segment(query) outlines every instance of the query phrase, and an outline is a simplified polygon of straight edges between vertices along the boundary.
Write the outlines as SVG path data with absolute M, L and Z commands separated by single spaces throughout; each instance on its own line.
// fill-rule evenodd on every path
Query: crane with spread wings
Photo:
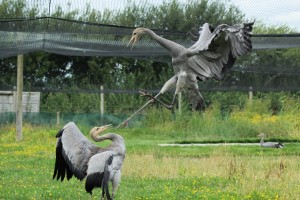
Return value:
M 222 24 L 213 29 L 207 22 L 200 28 L 198 40 L 189 48 L 183 46 L 170 40 L 161 37 L 151 30 L 146 28 L 137 28 L 133 31 L 132 36 L 128 44 L 134 46 L 140 40 L 143 35 L 148 35 L 160 45 L 169 51 L 172 58 L 172 64 L 175 75 L 166 82 L 158 94 L 154 96 L 149 95 L 147 92 L 141 90 L 141 94 L 150 98 L 150 100 L 118 126 L 126 125 L 131 118 L 152 102 L 157 101 L 167 108 L 172 109 L 175 103 L 176 95 L 183 91 L 185 92 L 194 110 L 201 110 L 205 107 L 203 98 L 198 88 L 198 81 L 204 81 L 210 78 L 212 78 L 220 80 L 233 66 L 237 58 L 246 54 L 252 51 L 252 44 L 251 40 L 253 23 L 244 23 L 232 25 Z M 175 88 L 175 92 L 171 104 L 167 104 L 158 99 L 159 96 L 172 89 Z
M 68 180 L 74 176 L 80 180 L 83 180 L 86 176 L 85 190 L 92 195 L 92 190 L 96 187 L 102 187 L 102 192 L 101 199 L 105 198 L 109 200 L 114 198 L 117 189 L 121 179 L 121 170 L 123 162 L 125 158 L 126 151 L 125 144 L 123 137 L 114 133 L 108 133 L 100 136 L 99 134 L 111 126 L 109 125 L 98 127 L 94 127 L 90 132 L 92 139 L 97 142 L 100 142 L 104 140 L 111 140 L 112 142 L 109 146 L 102 148 L 94 144 L 83 135 L 77 126 L 72 122 L 68 122 L 57 134 L 56 157 L 53 178 L 63 181 L 66 176 L 67 180 Z M 112 195 L 110 195 L 109 188 L 110 181 L 112 184 Z

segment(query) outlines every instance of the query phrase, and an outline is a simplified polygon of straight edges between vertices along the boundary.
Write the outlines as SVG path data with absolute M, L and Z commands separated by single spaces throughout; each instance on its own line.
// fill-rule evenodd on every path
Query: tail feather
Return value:
M 279 142 L 278 144 L 279 148 L 283 148 L 284 146 L 285 145 Z
M 89 174 L 88 175 L 86 179 L 85 188 L 88 193 L 92 194 L 92 190 L 96 187 L 102 187 L 102 196 L 104 199 L 105 195 L 107 200 L 112 200 L 109 190 L 109 181 L 110 173 L 108 167 L 112 162 L 113 156 L 110 156 L 108 160 L 106 162 L 104 168 L 104 170 L 101 174 L 100 172 Z
M 89 174 L 86 179 L 85 188 L 88 193 L 92 194 L 92 189 L 93 191 L 94 187 L 100 187 L 102 186 L 103 178 L 103 174 L 105 173 L 96 172 L 98 173 Z
M 193 110 L 200 111 L 204 111 L 205 109 L 205 103 L 203 98 L 201 94 L 198 89 L 193 88 L 189 88 L 185 90 L 186 94 L 187 94 L 188 98 Z
M 104 169 L 104 173 L 102 183 L 102 196 L 103 198 L 106 194 L 107 200 L 112 200 L 112 199 L 109 192 L 109 179 L 110 173 L 108 169 L 108 166 L 111 165 L 113 158 L 113 156 L 110 156 L 108 160 L 106 161 Z

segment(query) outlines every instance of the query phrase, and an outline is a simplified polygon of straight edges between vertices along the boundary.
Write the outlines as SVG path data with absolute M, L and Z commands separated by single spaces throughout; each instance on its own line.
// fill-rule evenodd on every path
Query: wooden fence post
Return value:
M 56 126 L 59 127 L 60 125 L 60 112 L 57 112 L 56 115 Z
M 17 97 L 16 101 L 17 105 L 16 110 L 16 141 L 18 141 L 18 142 L 22 140 L 22 117 L 23 113 L 22 104 L 23 83 L 23 64 L 24 56 L 22 55 L 18 55 L 17 58 Z
M 253 88 L 251 85 L 249 88 L 249 104 L 251 105 L 253 101 Z
M 103 122 L 104 108 L 104 92 L 103 94 L 104 89 L 103 85 L 100 85 L 100 110 L 101 120 L 101 124 L 105 123 Z

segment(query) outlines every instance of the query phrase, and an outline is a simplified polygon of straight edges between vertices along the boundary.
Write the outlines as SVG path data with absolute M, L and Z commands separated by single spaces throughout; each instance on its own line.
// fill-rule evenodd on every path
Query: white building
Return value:
M 40 108 L 40 92 L 23 92 L 22 101 L 23 112 L 39 112 Z M 0 113 L 3 112 L 16 112 L 16 92 L 14 91 L 0 91 Z

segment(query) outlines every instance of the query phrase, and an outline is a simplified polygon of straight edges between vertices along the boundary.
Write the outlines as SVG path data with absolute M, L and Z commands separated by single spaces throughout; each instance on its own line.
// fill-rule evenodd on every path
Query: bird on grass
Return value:
M 99 142 L 106 140 L 110 140 L 112 141 L 110 145 L 104 148 L 99 147 L 86 138 L 72 121 L 63 127 L 56 135 L 57 140 L 56 151 L 56 158 L 54 170 L 53 179 L 57 178 L 57 180 L 61 179 L 62 182 L 66 176 L 68 181 L 73 175 L 80 180 L 83 180 L 86 176 L 85 190 L 92 195 L 92 190 L 96 187 L 101 187 L 102 189 L 101 199 L 105 198 L 109 200 L 114 199 L 118 187 L 121 179 L 121 170 L 123 162 L 125 158 L 126 151 L 125 144 L 123 137 L 114 133 L 108 133 L 100 136 L 99 134 L 107 129 L 112 125 L 107 125 L 99 127 L 95 127 L 89 132 L 94 141 Z M 110 181 L 112 184 L 112 193 L 110 196 L 109 187 Z
M 156 41 L 160 45 L 169 51 L 172 58 L 172 64 L 175 75 L 166 82 L 158 94 L 154 96 L 149 95 L 147 92 L 141 90 L 141 94 L 150 98 L 150 100 L 120 125 L 125 124 L 135 115 L 146 107 L 146 106 L 154 101 L 157 101 L 167 108 L 172 109 L 174 105 L 176 97 L 181 91 L 185 92 L 194 111 L 195 110 L 203 110 L 205 107 L 203 98 L 198 88 L 198 81 L 204 81 L 211 78 L 220 80 L 233 66 L 237 58 L 246 54 L 252 51 L 252 44 L 251 40 L 253 23 L 244 23 L 232 25 L 222 24 L 213 29 L 207 22 L 201 27 L 199 32 L 196 36 L 198 39 L 191 47 L 187 48 L 179 44 L 159 36 L 151 30 L 146 28 L 137 28 L 133 31 L 132 36 L 128 44 L 133 46 L 138 43 L 142 36 L 147 35 Z M 175 88 L 175 92 L 171 104 L 167 104 L 158 99 L 157 97 L 174 88 Z
M 261 137 L 260 143 L 261 147 L 272 148 L 283 148 L 284 146 L 285 145 L 279 142 L 264 142 L 264 139 L 265 135 L 266 134 L 262 133 L 257 136 L 260 137 Z

